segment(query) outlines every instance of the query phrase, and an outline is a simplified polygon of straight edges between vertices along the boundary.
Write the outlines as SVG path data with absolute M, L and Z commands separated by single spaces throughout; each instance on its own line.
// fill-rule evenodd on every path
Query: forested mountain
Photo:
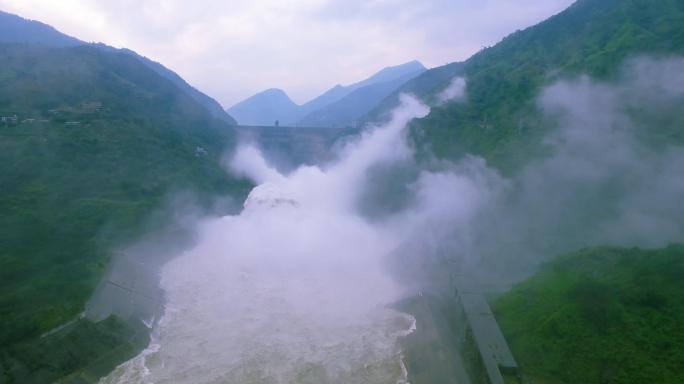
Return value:
M 39 335 L 74 318 L 80 312 L 107 265 L 110 249 L 139 232 L 143 219 L 175 191 L 191 190 L 208 200 L 217 195 L 244 196 L 249 187 L 246 183 L 229 178 L 219 164 L 219 157 L 235 143 L 235 134 L 227 123 L 213 117 L 201 104 L 132 55 L 85 45 L 55 48 L 39 44 L 0 44 L 0 116 L 6 117 L 0 125 L 0 172 L 2 179 L 0 195 L 0 339 L 3 377 L 10 382 L 46 382 L 79 368 L 81 363 L 99 358 L 98 351 L 88 350 L 77 344 L 73 351 L 60 350 L 72 355 L 67 366 L 55 360 L 49 367 L 22 368 L 42 360 L 55 351 L 38 345 L 48 342 Z M 33 370 L 31 381 L 20 373 L 25 369 Z
M 177 74 L 159 63 L 140 55 L 135 52 L 125 48 L 117 50 L 102 44 L 96 44 L 97 47 L 106 50 L 114 50 L 134 57 L 138 59 L 158 74 L 169 80 L 209 111 L 211 115 L 232 125 L 238 124 L 233 117 L 229 115 L 217 101 L 193 87 Z
M 422 73 L 427 69 L 416 60 L 402 65 L 384 68 L 372 76 L 362 81 L 347 86 L 337 85 L 314 99 L 300 106 L 293 102 L 284 91 L 277 89 L 270 89 L 259 93 L 229 108 L 228 112 L 236 118 L 240 124 L 249 125 L 273 125 L 277 119 L 281 125 L 317 127 L 340 126 L 352 125 L 357 118 L 364 115 L 378 104 L 383 99 L 401 85 Z
M 75 38 L 65 35 L 51 27 L 36 21 L 28 20 L 21 17 L 0 11 L 0 43 L 35 43 L 53 47 L 63 47 L 89 44 Z M 235 120 L 229 116 L 217 101 L 197 90 L 174 72 L 156 62 L 127 49 L 119 49 L 120 52 L 133 56 L 162 76 L 170 80 L 177 86 L 202 105 L 215 117 L 226 121 L 231 124 L 235 124 Z M 107 51 L 117 51 L 117 49 L 106 45 L 93 43 L 92 45 Z
M 447 86 L 453 76 L 464 76 L 467 81 L 467 103 L 453 103 L 434 107 L 428 117 L 413 122 L 413 133 L 418 146 L 442 158 L 456 158 L 468 152 L 485 156 L 493 164 L 507 172 L 528 161 L 532 153 L 539 150 L 539 141 L 548 129 L 540 122 L 535 103 L 541 87 L 568 76 L 586 74 L 598 78 L 613 78 L 619 75 L 619 69 L 627 58 L 643 55 L 674 55 L 684 53 L 684 3 L 677 0 L 579 0 L 565 11 L 535 26 L 512 34 L 495 46 L 483 50 L 462 64 L 453 64 L 430 70 L 405 85 L 381 104 L 367 119 L 377 119 L 392 106 L 400 92 L 410 92 L 434 104 L 436 95 Z

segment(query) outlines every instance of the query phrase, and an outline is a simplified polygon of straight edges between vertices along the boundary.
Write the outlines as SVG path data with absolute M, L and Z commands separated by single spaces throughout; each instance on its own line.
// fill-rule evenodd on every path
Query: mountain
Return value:
M 52 27 L 39 22 L 25 19 L 18 16 L 0 11 L 0 43 L 36 43 L 54 47 L 66 47 L 88 44 L 80 40 L 63 34 Z M 227 114 L 221 105 L 215 100 L 194 88 L 178 75 L 161 64 L 139 55 L 129 49 L 121 49 L 120 52 L 130 55 L 138 59 L 159 74 L 168 79 L 202 105 L 215 117 L 234 125 L 236 124 L 235 120 Z M 115 52 L 118 49 L 102 44 L 91 44 L 101 49 Z
M 206 108 L 172 82 L 132 55 L 88 45 L 52 47 L 41 44 L 0 44 L 0 60 L 3 64 L 0 79 L 0 116 L 8 117 L 0 125 L 0 266 L 0 362 L 2 382 L 31 383 L 51 382 L 91 364 L 100 370 L 112 367 L 146 345 L 144 335 L 115 319 L 96 324 L 77 319 L 110 260 L 110 250 L 144 233 L 144 220 L 175 191 L 196 191 L 200 204 L 209 204 L 215 196 L 232 196 L 242 200 L 250 187 L 249 183 L 229 177 L 220 166 L 220 157 L 236 144 L 235 132 L 229 124 L 212 116 Z M 72 324 L 62 333 L 40 335 L 65 324 Z
M 425 67 L 419 61 L 413 61 L 401 65 L 384 68 L 367 79 L 347 86 L 337 85 L 314 99 L 300 106 L 291 101 L 284 91 L 277 89 L 270 89 L 252 96 L 228 109 L 229 113 L 236 118 L 239 124 L 271 126 L 277 119 L 281 125 L 326 126 L 342 126 L 350 123 L 376 106 L 377 102 L 383 99 L 401 84 L 425 71 Z
M 423 64 L 416 60 L 402 64 L 384 68 L 367 79 L 348 87 L 354 89 L 370 85 L 394 80 L 414 74 L 417 72 L 422 72 L 426 70 Z
M 373 83 L 355 89 L 342 98 L 308 114 L 299 121 L 296 125 L 303 126 L 323 127 L 340 126 L 353 126 L 357 125 L 357 120 L 368 113 L 389 95 L 403 84 L 424 72 L 424 69 L 411 72 L 401 77 L 391 80 Z
M 144 219 L 164 202 L 170 191 L 197 190 L 204 205 L 220 194 L 242 199 L 251 185 L 227 176 L 218 164 L 221 154 L 235 145 L 235 128 L 213 116 L 204 105 L 148 63 L 124 51 L 64 42 L 47 44 L 53 33 L 42 25 L 43 40 L 0 42 L 0 145 L 0 365 L 2 383 L 89 382 L 147 344 L 139 329 L 114 316 L 95 324 L 78 317 L 110 259 L 109 250 L 144 232 Z M 684 54 L 684 3 L 678 0 L 580 0 L 567 10 L 538 25 L 516 33 L 465 61 L 430 70 L 404 83 L 367 115 L 381 119 L 402 91 L 415 93 L 433 106 L 431 114 L 412 123 L 410 132 L 420 159 L 437 168 L 445 164 L 432 158 L 455 160 L 470 152 L 481 156 L 508 176 L 544 152 L 543 140 L 552 128 L 542 117 L 535 102 L 546 85 L 586 73 L 611 85 L 625 59 L 645 54 L 660 57 Z M 682 246 L 651 250 L 598 247 L 576 251 L 546 265 L 534 276 L 493 300 L 493 309 L 528 382 L 573 383 L 681 382 L 683 309 Z M 684 143 L 681 112 L 668 105 L 657 108 L 646 133 L 669 143 Z M 437 96 L 457 75 L 467 78 L 467 102 L 439 104 Z M 612 206 L 584 204 L 570 217 L 559 215 L 558 222 L 588 222 L 602 214 L 613 214 Z M 317 103 L 319 109 L 337 103 L 363 89 L 386 83 L 389 79 L 354 88 L 336 87 Z M 534 209 L 521 211 L 513 220 L 514 226 L 537 222 L 546 207 L 535 201 Z M 636 183 L 608 180 L 600 195 L 613 202 L 620 189 L 633 189 Z M 499 246 L 512 258 L 517 263 L 526 263 L 514 252 L 524 239 L 508 237 Z M 639 105 L 627 111 L 637 120 L 652 112 Z M 486 226 L 485 243 L 497 241 L 496 225 Z M 574 233 L 559 231 L 549 241 L 565 243 Z M 448 326 L 459 320 L 445 309 L 441 321 Z M 653 226 L 637 211 L 638 230 Z M 655 183 L 636 189 L 662 190 L 662 185 Z M 287 106 L 286 100 L 276 90 L 272 96 Z M 77 380 L 59 380 L 82 371 Z M 644 159 L 643 175 L 652 171 Z M 618 200 L 627 204 L 639 206 L 638 201 Z M 549 182 L 545 178 L 533 187 L 540 187 Z M 505 186 L 516 192 L 515 182 Z M 382 197 L 391 198 L 396 189 Z
M 647 382 L 674 383 L 684 382 L 684 374 L 681 369 L 684 359 L 684 334 L 681 329 L 684 319 L 684 246 L 673 245 L 663 249 L 650 250 L 601 247 L 586 249 L 559 257 L 542 268 L 535 276 L 517 285 L 509 292 L 494 300 L 493 307 L 502 329 L 523 371 L 525 383 L 643 383 Z
M 0 11 L 0 43 L 35 43 L 58 47 L 64 47 L 84 44 L 79 40 L 61 33 L 52 27 L 42 23 L 21 18 L 21 17 Z
M 274 125 L 277 119 L 281 125 L 293 125 L 300 118 L 302 111 L 301 107 L 294 103 L 285 92 L 279 89 L 269 89 L 252 96 L 227 110 L 241 125 L 268 126 Z
M 159 63 L 140 55 L 133 51 L 124 48 L 118 51 L 132 56 L 138 59 L 161 76 L 165 77 L 202 105 L 215 117 L 225 121 L 232 125 L 238 124 L 233 117 L 229 115 L 217 101 L 193 87 L 177 74 Z M 98 44 L 97 46 L 103 49 L 115 49 L 104 45 Z
M 626 58 L 641 55 L 671 55 L 684 53 L 684 3 L 677 0 L 579 0 L 566 10 L 535 26 L 514 33 L 496 45 L 481 51 L 463 63 L 453 64 L 429 70 L 403 86 L 385 100 L 364 119 L 369 120 L 381 119 L 396 103 L 398 94 L 402 92 L 413 93 L 434 105 L 431 114 L 412 123 L 412 134 L 423 157 L 429 152 L 439 158 L 454 159 L 468 153 L 482 155 L 493 165 L 506 172 L 514 171 L 540 151 L 540 141 L 549 128 L 541 122 L 535 103 L 539 91 L 545 86 L 559 79 L 585 73 L 597 78 L 614 76 Z M 450 103 L 440 106 L 436 105 L 436 95 L 447 86 L 453 76 L 464 76 L 467 80 L 467 103 Z
M 399 93 L 409 93 L 417 96 L 433 106 L 437 103 L 434 97 L 447 87 L 454 77 L 463 74 L 464 62 L 456 62 L 442 66 L 427 70 L 406 82 L 397 88 L 390 94 L 382 100 L 370 111 L 366 115 L 362 117 L 362 121 L 369 122 L 385 118 L 387 113 L 397 105 Z
M 203 106 L 215 117 L 225 121 L 232 125 L 236 125 L 237 123 L 235 119 L 226 112 L 219 102 L 193 87 L 177 74 L 159 63 L 139 55 L 132 51 L 126 49 L 122 49 L 123 52 L 138 58 L 145 64 L 159 74 L 172 82 Z
M 420 62 L 415 60 L 410 62 L 395 66 L 384 68 L 370 77 L 364 80 L 347 86 L 337 85 L 314 99 L 304 104 L 304 108 L 308 114 L 325 107 L 340 100 L 357 89 L 376 84 L 393 81 L 402 78 L 425 71 L 426 69 Z
M 354 88 L 350 89 L 351 85 L 346 87 L 339 84 L 333 87 L 322 94 L 311 100 L 305 104 L 305 113 L 318 110 L 337 101 L 341 99 L 350 93 Z

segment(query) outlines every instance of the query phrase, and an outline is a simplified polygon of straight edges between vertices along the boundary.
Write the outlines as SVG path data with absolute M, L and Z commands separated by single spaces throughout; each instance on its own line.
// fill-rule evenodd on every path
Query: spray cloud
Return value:
M 188 382 L 236 381 L 242 383 L 265 382 L 395 382 L 402 379 L 396 341 L 409 327 L 407 317 L 389 308 L 391 303 L 439 279 L 437 271 L 465 270 L 478 273 L 483 278 L 516 280 L 531 272 L 539 262 L 558 253 L 593 244 L 657 246 L 684 239 L 684 214 L 682 210 L 684 150 L 666 142 L 644 142 L 645 129 L 656 129 L 653 116 L 675 111 L 684 99 L 684 60 L 632 60 L 618 84 L 597 84 L 586 78 L 554 84 L 541 93 L 538 107 L 553 128 L 546 139 L 552 155 L 534 161 L 507 180 L 478 157 L 468 156 L 456 163 L 441 163 L 426 172 L 416 164 L 405 134 L 408 120 L 428 114 L 428 107 L 405 95 L 388 124 L 371 129 L 341 150 L 340 160 L 324 168 L 304 166 L 285 176 L 267 163 L 255 147 L 241 147 L 229 164 L 232 172 L 248 176 L 259 185 L 251 192 L 241 215 L 207 219 L 202 223 L 197 247 L 167 264 L 161 278 L 168 302 L 165 316 L 156 331 L 155 342 L 145 353 L 117 370 L 106 382 L 120 382 L 136 374 L 158 383 L 173 379 Z M 409 197 L 387 214 L 369 218 L 361 203 L 378 182 L 373 176 L 376 169 L 389 169 L 396 165 L 412 170 L 403 185 Z M 465 99 L 465 80 L 456 78 L 440 96 L 440 101 Z M 376 194 L 374 200 L 392 199 L 386 194 Z M 212 364 L 197 367 L 198 360 Z
M 399 382 L 405 379 L 397 343 L 399 337 L 412 329 L 412 318 L 390 308 L 391 304 L 402 298 L 407 292 L 387 271 L 385 257 L 400 245 L 412 222 L 425 222 L 431 207 L 413 208 L 401 225 L 380 225 L 366 219 L 356 204 L 364 193 L 369 171 L 374 166 L 411 160 L 413 154 L 405 139 L 406 124 L 413 118 L 425 116 L 430 110 L 414 98 L 404 95 L 388 124 L 371 129 L 340 149 L 340 160 L 324 168 L 304 165 L 286 176 L 267 163 L 255 147 L 241 147 L 228 164 L 231 172 L 251 178 L 257 185 L 246 200 L 242 214 L 205 219 L 199 226 L 197 246 L 170 262 L 163 268 L 161 285 L 167 297 L 166 313 L 155 331 L 154 341 L 145 353 L 118 368 L 105 382 L 143 381 L 156 382 L 211 382 L 227 380 L 243 383 L 269 382 L 278 383 L 305 382 L 328 383 L 359 382 Z M 431 191 L 421 188 L 429 181 L 427 176 L 415 186 L 423 204 L 429 204 Z
M 681 122 L 679 108 L 684 100 L 684 60 L 639 58 L 626 62 L 618 79 L 608 82 L 596 82 L 585 76 L 555 83 L 544 90 L 538 100 L 539 108 L 551 130 L 544 141 L 551 155 L 532 161 L 508 181 L 508 185 L 492 205 L 486 207 L 475 221 L 473 249 L 488 272 L 497 270 L 496 279 L 509 275 L 508 281 L 519 279 L 532 272 L 539 263 L 558 254 L 594 245 L 657 247 L 684 240 L 684 210 L 679 202 L 684 196 L 684 149 L 676 138 Z

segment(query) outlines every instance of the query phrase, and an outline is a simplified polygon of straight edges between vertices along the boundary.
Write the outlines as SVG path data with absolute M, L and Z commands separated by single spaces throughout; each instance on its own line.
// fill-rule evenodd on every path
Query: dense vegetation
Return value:
M 107 374 L 120 363 L 133 357 L 149 344 L 148 330 L 141 324 L 129 324 L 113 316 L 96 323 L 85 320 L 80 320 L 49 336 L 12 345 L 8 350 L 2 351 L 3 383 L 42 384 L 56 381 L 63 384 L 76 384 L 96 382 L 101 377 Z
M 202 106 L 172 83 L 130 55 L 86 46 L 59 48 L 21 44 L 0 46 L 0 115 L 18 118 L 0 124 L 0 171 L 2 186 L 0 190 L 0 346 L 11 348 L 72 319 L 81 311 L 107 264 L 109 249 L 137 233 L 144 218 L 174 191 L 191 190 L 207 198 L 221 194 L 245 195 L 247 183 L 230 179 L 220 167 L 218 159 L 235 142 L 233 130 L 223 121 L 215 118 Z
M 108 262 L 108 250 L 139 233 L 142 220 L 173 192 L 190 189 L 208 200 L 216 195 L 244 195 L 247 184 L 227 177 L 218 165 L 219 155 L 236 141 L 230 126 L 180 84 L 131 52 L 70 43 L 60 48 L 29 44 L 0 44 L 0 116 L 11 117 L 0 125 L 0 382 L 49 382 L 69 374 L 83 378 L 106 369 L 140 348 L 139 330 L 114 318 L 98 324 L 78 320 L 70 329 L 44 337 L 40 335 L 77 317 Z M 411 133 L 422 155 L 454 159 L 467 152 L 481 155 L 504 172 L 512 172 L 545 150 L 539 143 L 550 129 L 535 106 L 541 88 L 558 79 L 583 73 L 608 81 L 616 77 L 625 58 L 646 54 L 660 56 L 684 54 L 684 2 L 677 0 L 580 0 L 566 11 L 534 27 L 517 32 L 466 61 L 428 71 L 400 88 L 432 101 L 454 76 L 463 75 L 468 79 L 468 102 L 435 105 L 429 116 L 414 122 Z M 498 299 L 493 306 L 526 376 L 535 382 L 570 383 L 683 382 L 680 367 L 684 365 L 684 285 L 684 247 L 672 246 L 662 250 L 595 248 L 564 256 L 544 267 L 538 274 Z M 682 117 L 643 112 L 644 126 L 658 126 L 648 134 L 669 131 L 666 140 L 683 144 Z M 369 116 L 377 117 L 397 100 L 394 94 Z M 408 359 L 411 370 L 420 373 L 420 364 Z M 327 96 L 344 91 L 338 86 Z M 281 151 L 298 151 L 288 145 Z M 396 194 L 393 183 L 387 189 Z
M 534 383 L 684 383 L 684 314 L 684 246 L 675 245 L 662 249 L 654 250 L 607 248 L 591 248 L 561 257 L 545 266 L 537 275 L 518 285 L 494 302 L 494 308 L 502 328 L 523 370 L 524 375 Z
M 402 87 L 398 92 L 411 92 L 429 101 L 434 101 L 434 96 L 447 86 L 452 76 L 461 75 L 467 78 L 468 102 L 435 106 L 430 114 L 413 125 L 413 137 L 420 148 L 442 158 L 456 158 L 467 152 L 481 155 L 503 171 L 515 170 L 541 150 L 538 144 L 549 128 L 541 121 L 535 102 L 541 88 L 560 78 L 586 73 L 593 77 L 609 79 L 618 75 L 618 70 L 626 58 L 642 55 L 667 55 L 684 54 L 684 3 L 678 0 L 579 0 L 567 10 L 533 27 L 514 33 L 495 46 L 483 50 L 462 64 L 453 64 L 431 70 Z M 396 103 L 395 95 L 389 98 L 370 117 L 376 117 Z

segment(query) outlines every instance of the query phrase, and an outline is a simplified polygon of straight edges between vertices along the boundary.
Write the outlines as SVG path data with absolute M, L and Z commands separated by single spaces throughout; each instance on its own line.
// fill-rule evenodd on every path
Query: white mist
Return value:
M 230 163 L 231 171 L 251 177 L 258 185 L 250 194 L 241 215 L 207 219 L 201 225 L 196 247 L 171 261 L 163 268 L 161 283 L 167 298 L 165 314 L 155 330 L 151 346 L 139 356 L 118 368 L 101 383 L 318 383 L 395 383 L 404 381 L 406 373 L 401 361 L 398 340 L 413 328 L 413 319 L 390 308 L 406 292 L 387 274 L 383 258 L 398 246 L 402 239 L 396 232 L 368 223 L 355 209 L 355 202 L 361 192 L 369 167 L 384 162 L 392 162 L 410 157 L 411 153 L 404 140 L 405 127 L 409 120 L 427 114 L 428 108 L 412 98 L 405 97 L 389 123 L 373 130 L 343 150 L 342 160 L 326 169 L 303 167 L 289 175 L 283 175 L 267 164 L 255 148 L 242 147 Z

